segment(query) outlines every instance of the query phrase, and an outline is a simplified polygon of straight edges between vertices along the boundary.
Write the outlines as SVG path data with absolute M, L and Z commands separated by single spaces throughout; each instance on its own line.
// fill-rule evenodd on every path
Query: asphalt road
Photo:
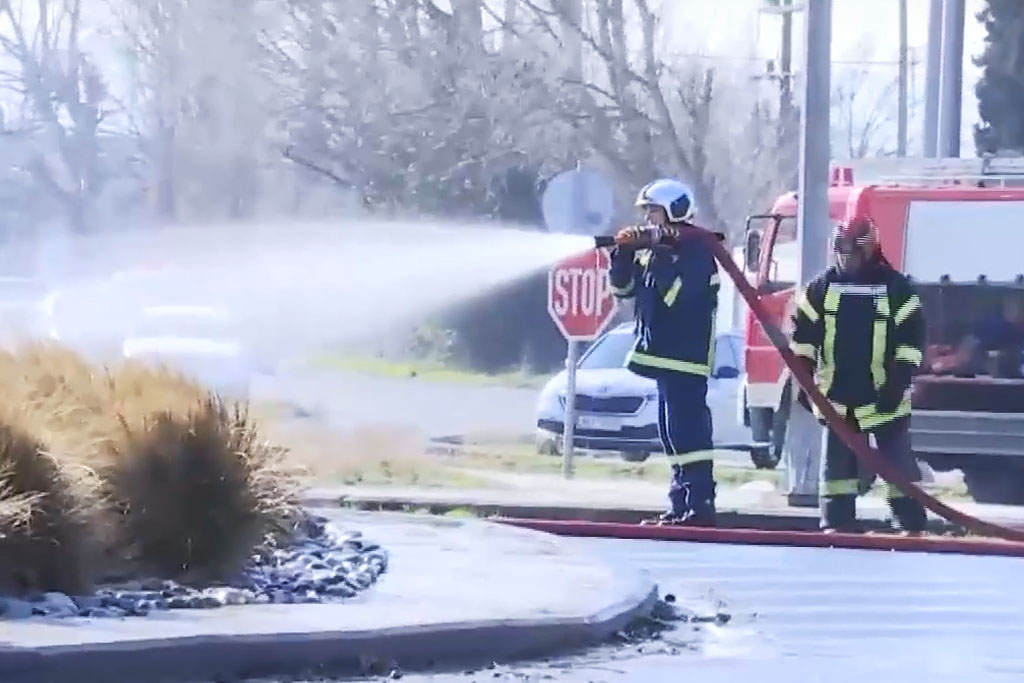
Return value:
M 402 679 L 411 683 L 465 683 L 489 681 L 561 681 L 566 683 L 669 682 L 692 680 L 707 683 L 753 681 L 760 683 L 861 683 L 865 680 L 992 683 L 1024 680 L 1024 585 L 1019 581 L 1024 562 L 1016 559 L 877 552 L 632 541 L 580 540 L 569 541 L 581 547 L 648 569 L 663 590 L 700 613 L 720 611 L 732 617 L 725 625 L 685 623 L 656 641 L 640 646 L 606 647 L 578 656 L 529 665 L 458 674 L 407 675 Z

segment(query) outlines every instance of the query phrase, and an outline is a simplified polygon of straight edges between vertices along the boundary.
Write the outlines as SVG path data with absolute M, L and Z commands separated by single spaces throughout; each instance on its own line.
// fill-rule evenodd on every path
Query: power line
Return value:
M 750 63 L 772 61 L 772 58 L 753 56 L 719 55 L 710 55 L 702 53 L 686 52 L 673 52 L 674 56 L 698 59 L 708 61 L 720 61 L 743 62 Z M 899 60 L 832 60 L 832 65 L 851 66 L 899 67 Z

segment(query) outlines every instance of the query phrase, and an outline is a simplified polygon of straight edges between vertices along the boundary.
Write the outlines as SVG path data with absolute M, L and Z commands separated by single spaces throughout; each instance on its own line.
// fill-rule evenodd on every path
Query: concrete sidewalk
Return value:
M 314 488 L 307 492 L 309 501 L 318 505 L 344 505 L 364 509 L 424 509 L 438 513 L 464 509 L 485 516 L 494 516 L 633 523 L 664 511 L 666 503 L 666 486 L 647 481 L 624 479 L 564 479 L 556 475 L 474 471 L 474 477 L 491 479 L 494 488 L 470 489 L 382 486 L 349 486 Z M 784 493 L 775 489 L 770 482 L 758 481 L 730 488 L 719 485 L 717 499 L 720 526 L 729 527 L 795 531 L 816 530 L 818 525 L 818 509 L 788 506 Z M 952 500 L 946 502 L 971 515 L 1008 526 L 1024 527 L 1024 507 L 982 505 L 966 500 Z M 884 497 L 869 494 L 858 499 L 858 515 L 868 529 L 887 529 L 888 510 Z M 930 514 L 933 531 L 949 531 L 950 525 Z
M 475 520 L 454 520 L 421 516 L 332 510 L 324 513 L 378 543 L 390 554 L 389 568 L 376 585 L 357 598 L 340 604 L 248 606 L 199 611 L 172 611 L 125 619 L 34 619 L 3 623 L 0 647 L 0 680 L 88 683 L 94 681 L 220 680 L 312 671 L 355 675 L 372 670 L 388 672 L 392 666 L 415 668 L 438 665 L 467 665 L 537 656 L 602 641 L 654 606 L 657 588 L 646 574 L 566 549 L 556 537 Z

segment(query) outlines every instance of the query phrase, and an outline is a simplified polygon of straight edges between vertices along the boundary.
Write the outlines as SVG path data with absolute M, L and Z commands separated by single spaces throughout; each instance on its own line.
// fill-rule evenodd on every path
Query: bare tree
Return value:
M 267 93 L 263 76 L 259 36 L 261 21 L 255 0 L 236 0 L 212 3 L 199 0 L 107 0 L 110 8 L 118 20 L 120 33 L 132 55 L 135 68 L 132 99 L 140 154 L 145 163 L 145 176 L 157 215 L 164 220 L 203 217 L 241 218 L 254 215 L 260 195 L 260 169 L 265 160 L 264 144 L 268 137 Z
M 591 15 L 577 19 L 567 3 L 542 4 L 537 0 L 522 0 L 530 21 L 519 29 L 521 38 L 547 34 L 563 42 L 574 36 L 583 42 L 588 76 L 576 79 L 568 69 L 551 86 L 556 89 L 546 100 L 555 105 L 554 113 L 580 130 L 595 154 L 605 161 L 625 187 L 659 175 L 675 175 L 691 183 L 705 224 L 728 232 L 734 230 L 745 213 L 761 204 L 779 185 L 775 160 L 779 152 L 777 143 L 759 145 L 761 127 L 776 128 L 766 111 L 757 107 L 756 94 L 747 81 L 749 74 L 706 67 L 696 61 L 662 55 L 657 40 L 660 19 L 647 0 L 593 0 Z M 638 17 L 639 45 L 634 45 L 630 16 Z
M 831 98 L 833 155 L 854 159 L 870 156 L 887 156 L 895 153 L 895 138 L 892 130 L 895 119 L 893 108 L 898 83 L 896 78 L 887 81 L 879 87 L 877 83 L 873 85 L 870 70 L 861 69 L 841 75 L 833 90 Z
M 354 189 L 367 206 L 477 215 L 497 212 L 507 175 L 516 169 L 564 155 L 566 144 L 542 101 L 549 91 L 530 86 L 543 77 L 541 64 L 516 44 L 505 44 L 497 51 L 485 35 L 481 0 L 453 1 L 451 14 L 428 0 L 379 0 L 367 4 L 367 11 L 353 14 L 349 5 L 290 0 L 290 26 L 266 35 L 266 47 L 287 90 L 281 115 L 289 122 L 290 156 Z M 318 39 L 318 25 L 329 26 L 331 41 Z M 324 88 L 309 88 L 311 82 L 324 84 Z
M 84 0 L 35 0 L 31 19 L 26 18 L 27 3 L 0 0 L 0 51 L 16 65 L 16 70 L 1 73 L 3 88 L 18 94 L 22 100 L 21 119 L 17 124 L 24 142 L 22 159 L 36 186 L 59 205 L 69 226 L 84 232 L 91 224 L 94 204 L 103 189 L 106 178 L 100 162 L 101 153 L 99 135 L 110 105 L 106 83 L 94 61 L 82 48 L 80 42 L 84 11 Z
M 833 70 L 833 85 L 831 97 L 831 110 L 833 155 L 856 159 L 872 156 L 891 156 L 897 152 L 896 132 L 898 80 L 895 63 L 888 74 L 870 61 L 875 54 L 874 41 L 867 39 L 862 42 L 854 53 L 854 63 L 845 67 L 836 65 Z
M 120 139 L 135 142 L 139 165 L 121 172 L 149 190 L 152 212 L 162 221 L 251 216 L 270 201 L 299 211 L 322 178 L 345 188 L 369 207 L 446 214 L 515 216 L 536 221 L 536 182 L 580 160 L 607 170 L 625 199 L 651 177 L 680 176 L 693 186 L 704 222 L 719 229 L 734 230 L 746 212 L 762 207 L 780 189 L 779 156 L 793 141 L 779 142 L 777 112 L 763 104 L 743 69 L 714 67 L 671 52 L 660 44 L 661 21 L 650 0 L 432 0 L 155 0 L 34 0 L 45 11 L 37 26 L 26 28 L 17 0 L 0 0 L 0 16 L 11 28 L 0 32 L 1 46 L 21 67 L 11 84 L 23 91 L 34 139 L 44 141 L 31 163 L 35 181 L 48 187 L 84 226 L 86 203 L 104 183 L 97 141 L 101 122 L 115 104 L 104 79 L 77 44 L 85 2 L 103 2 L 117 20 L 112 39 L 127 47 L 133 69 L 130 91 L 118 105 Z

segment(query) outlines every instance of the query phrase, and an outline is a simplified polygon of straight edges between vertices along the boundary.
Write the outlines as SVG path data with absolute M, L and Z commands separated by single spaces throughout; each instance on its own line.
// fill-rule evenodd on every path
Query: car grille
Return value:
M 574 435 L 578 438 L 606 438 L 613 437 L 626 440 L 657 440 L 659 437 L 657 425 L 648 425 L 644 426 L 623 426 L 620 430 L 613 432 L 589 429 L 575 428 Z M 551 420 L 539 420 L 537 424 L 538 428 L 560 435 L 564 430 L 563 422 Z
M 633 396 L 595 397 L 585 395 L 576 395 L 575 405 L 576 411 L 591 413 L 626 414 L 633 414 L 639 411 L 644 403 L 645 398 Z M 565 397 L 560 398 L 563 408 L 565 405 Z

